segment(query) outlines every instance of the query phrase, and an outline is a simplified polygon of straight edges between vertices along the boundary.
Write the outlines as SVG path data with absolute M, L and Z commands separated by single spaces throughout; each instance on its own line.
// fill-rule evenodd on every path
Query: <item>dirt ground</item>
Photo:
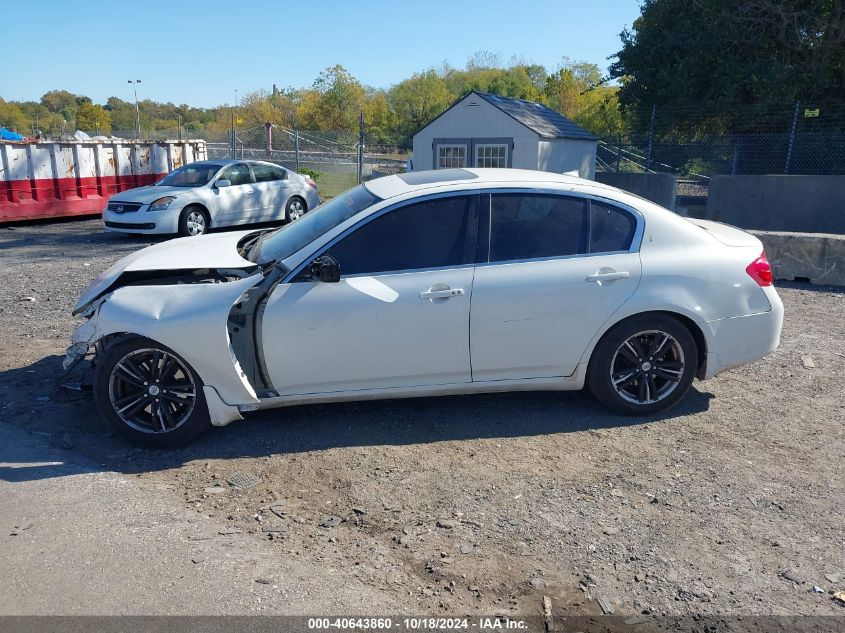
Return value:
M 521 393 L 296 407 L 251 415 L 247 421 L 209 432 L 188 448 L 168 451 L 138 450 L 114 436 L 96 412 L 90 395 L 59 388 L 61 355 L 74 325 L 69 309 L 88 281 L 118 258 L 150 242 L 102 233 L 94 220 L 0 228 L 0 425 L 60 454 L 89 475 L 133 483 L 122 492 L 137 515 L 147 494 L 191 530 L 168 533 L 172 564 L 183 577 L 217 566 L 223 575 L 238 556 L 262 561 L 253 576 L 232 573 L 232 582 L 250 583 L 242 600 L 220 601 L 218 612 L 320 612 L 325 595 L 293 591 L 304 576 L 324 587 L 342 587 L 345 599 L 333 605 L 354 612 L 541 614 L 544 595 L 560 615 L 599 614 L 603 597 L 617 614 L 843 615 L 845 607 L 831 595 L 845 586 L 845 291 L 793 283 L 778 288 L 787 309 L 781 349 L 766 359 L 696 384 L 683 404 L 663 415 L 633 420 L 608 413 L 586 393 Z M 23 532 L 27 496 L 14 493 L 37 475 L 2 467 L 22 459 L 8 442 L 0 453 L 0 575 L 26 585 L 40 579 L 41 562 L 58 555 L 49 537 L 34 540 L 40 523 Z M 155 556 L 155 543 L 142 538 L 135 555 L 122 544 L 119 556 L 143 570 Z M 0 603 L 1 612 L 51 612 L 49 602 L 33 608 L 15 594 Z M 50 495 L 62 477 L 41 471 L 38 495 Z M 79 506 L 92 526 L 103 522 L 95 503 Z M 73 592 L 52 580 L 41 585 L 48 592 Z M 150 602 L 140 612 L 161 612 L 163 608 Z M 200 583 L 193 588 L 198 598 L 210 586 Z

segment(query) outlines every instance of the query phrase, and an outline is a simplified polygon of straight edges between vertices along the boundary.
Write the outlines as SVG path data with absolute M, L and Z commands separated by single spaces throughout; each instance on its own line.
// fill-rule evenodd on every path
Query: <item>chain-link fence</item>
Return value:
M 677 193 L 679 204 L 701 204 L 706 200 L 710 178 L 716 175 L 801 174 L 824 175 L 845 174 L 845 101 L 830 101 L 803 106 L 800 102 L 758 110 L 731 113 L 725 116 L 703 111 L 666 111 L 662 117 L 671 121 L 661 121 L 661 108 L 652 108 L 648 116 L 632 117 L 647 124 L 648 128 L 641 132 L 601 138 L 598 145 L 596 169 L 600 171 L 659 172 L 675 174 L 678 178 Z M 716 133 L 701 133 L 709 125 L 737 131 Z

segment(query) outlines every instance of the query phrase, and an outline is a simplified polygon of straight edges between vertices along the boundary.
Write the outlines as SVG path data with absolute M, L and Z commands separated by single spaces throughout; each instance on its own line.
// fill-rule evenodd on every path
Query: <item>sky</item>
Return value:
M 605 71 L 611 55 L 620 49 L 619 35 L 639 14 L 638 0 L 525 0 L 441 1 L 301 0 L 201 1 L 189 0 L 118 2 L 40 0 L 36 2 L 8 2 L 3 10 L 4 60 L 0 66 L 0 97 L 10 101 L 37 100 L 50 89 L 65 89 L 103 104 L 110 95 L 133 100 L 129 79 L 140 79 L 138 97 L 206 108 L 233 102 L 247 93 L 264 88 L 309 87 L 322 69 L 340 63 L 365 85 L 384 89 L 419 71 L 446 63 L 461 68 L 475 51 L 492 51 L 507 63 L 514 57 L 555 69 L 563 57 L 595 63 Z

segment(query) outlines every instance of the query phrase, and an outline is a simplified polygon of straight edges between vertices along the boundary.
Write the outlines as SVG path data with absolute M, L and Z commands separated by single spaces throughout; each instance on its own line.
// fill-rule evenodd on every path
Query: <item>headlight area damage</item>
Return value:
M 83 363 L 85 376 L 91 376 L 99 354 L 117 340 L 129 336 L 143 336 L 170 348 L 194 368 L 201 378 L 212 424 L 220 426 L 241 418 L 241 411 L 258 409 L 259 398 L 276 394 L 267 377 L 260 345 L 260 318 L 269 293 L 288 271 L 277 264 L 263 267 L 254 265 L 241 269 L 202 269 L 137 271 L 124 272 L 107 288 L 73 312 L 87 319 L 74 332 L 63 364 L 66 374 Z

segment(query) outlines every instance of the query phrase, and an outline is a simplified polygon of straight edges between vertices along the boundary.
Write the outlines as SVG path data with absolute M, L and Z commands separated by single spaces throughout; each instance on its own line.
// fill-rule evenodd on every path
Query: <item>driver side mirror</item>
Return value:
M 231 186 L 231 181 L 226 179 L 219 179 L 214 185 L 218 188 L 222 188 Z
M 340 281 L 341 272 L 339 263 L 331 255 L 323 255 L 314 259 L 309 266 L 309 271 L 312 278 L 321 282 L 336 283 Z

